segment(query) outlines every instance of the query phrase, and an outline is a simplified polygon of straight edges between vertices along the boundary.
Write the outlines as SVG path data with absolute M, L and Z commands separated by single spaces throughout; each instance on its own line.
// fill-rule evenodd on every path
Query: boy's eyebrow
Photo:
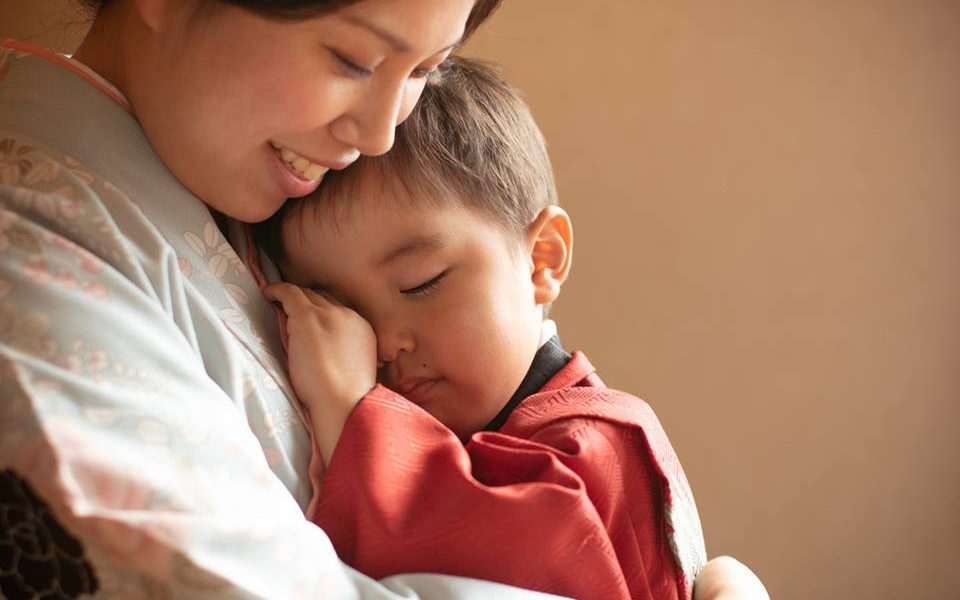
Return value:
M 411 48 L 407 42 L 386 29 L 357 15 L 348 15 L 344 18 L 349 22 L 364 28 L 371 32 L 385 41 L 397 51 L 403 53 L 409 52 Z M 462 36 L 452 43 L 438 51 L 435 54 L 441 53 L 460 44 L 462 41 Z
M 378 262 L 377 266 L 381 266 L 405 256 L 429 251 L 437 249 L 443 246 L 445 241 L 443 237 L 439 235 L 425 235 L 411 238 L 388 253 Z

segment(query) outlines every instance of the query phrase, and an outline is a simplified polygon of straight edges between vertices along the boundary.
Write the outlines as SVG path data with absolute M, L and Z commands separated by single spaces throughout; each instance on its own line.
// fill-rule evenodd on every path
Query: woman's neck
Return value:
M 97 16 L 83 41 L 72 57 L 94 71 L 119 90 L 121 94 L 129 98 L 128 83 L 124 66 L 126 57 L 122 23 L 123 19 L 127 18 L 122 7 L 125 3 L 120 3 L 121 7 L 110 4 Z

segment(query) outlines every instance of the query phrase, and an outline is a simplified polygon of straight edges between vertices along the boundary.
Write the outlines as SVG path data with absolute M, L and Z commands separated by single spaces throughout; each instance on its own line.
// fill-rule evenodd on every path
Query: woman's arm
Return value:
M 70 176 L 69 169 L 11 141 L 4 148 L 24 164 L 46 166 L 28 173 L 41 189 L 0 186 L 0 498 L 17 523 L 0 519 L 0 540 L 17 526 L 22 543 L 62 542 L 57 553 L 46 547 L 42 569 L 26 553 L 15 556 L 24 562 L 4 571 L 2 584 L 46 587 L 68 561 L 86 575 L 87 590 L 106 597 L 159 596 L 190 599 L 359 597 L 381 599 L 428 597 L 475 598 L 534 598 L 533 593 L 488 583 L 441 576 L 399 576 L 380 583 L 340 563 L 324 531 L 309 523 L 285 486 L 270 469 L 263 447 L 244 417 L 240 404 L 261 401 L 259 375 L 245 369 L 251 361 L 181 271 L 176 256 L 158 235 L 155 246 L 125 238 L 117 222 L 147 235 L 155 230 L 131 204 L 103 182 L 86 183 Z M 112 211 L 91 190 L 111 195 Z M 300 426 L 278 418 L 274 427 Z M 32 539 L 23 519 L 36 528 Z M 230 381 L 229 391 L 214 379 Z M 18 596 L 4 587 L 1 595 Z

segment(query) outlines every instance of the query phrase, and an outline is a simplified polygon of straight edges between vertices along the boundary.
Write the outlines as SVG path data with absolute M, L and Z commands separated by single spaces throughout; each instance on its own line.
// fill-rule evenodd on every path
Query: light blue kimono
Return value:
M 174 178 L 151 149 L 135 119 L 103 92 L 64 67 L 19 50 L 0 48 L 0 503 L 20 502 L 38 543 L 17 550 L 16 559 L 81 564 L 82 583 L 98 598 L 532 598 L 545 596 L 485 582 L 435 575 L 409 575 L 377 583 L 341 564 L 324 532 L 303 518 L 312 493 L 308 470 L 311 448 L 308 434 L 284 372 L 275 315 L 231 244 L 224 239 L 206 206 Z M 45 545 L 53 518 L 80 546 L 55 551 Z M 17 570 L 0 574 L 0 585 L 19 585 Z M 12 523 L 0 523 L 0 545 L 11 540 Z

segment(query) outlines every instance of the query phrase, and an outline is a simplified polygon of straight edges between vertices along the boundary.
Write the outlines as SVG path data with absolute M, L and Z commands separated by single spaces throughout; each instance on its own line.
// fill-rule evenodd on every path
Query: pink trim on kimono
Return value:
M 313 490 L 312 496 L 305 513 L 308 519 L 313 520 L 318 510 L 321 484 L 325 471 L 323 460 L 316 438 L 309 409 L 304 403 L 300 402 L 304 419 L 306 423 L 311 442 L 311 456 L 308 469 L 308 474 Z M 261 290 L 269 283 L 260 265 L 259 250 L 253 239 L 251 226 L 247 224 L 243 227 L 245 238 L 247 266 L 255 281 Z M 286 353 L 288 349 L 287 315 L 280 307 L 273 305 L 277 314 L 282 345 Z
M 89 67 L 78 61 L 60 53 L 21 40 L 7 39 L 0 43 L 0 47 L 11 49 L 44 59 L 56 65 L 64 68 L 79 76 L 106 95 L 128 113 L 133 114 L 132 108 L 129 102 L 119 89 Z

